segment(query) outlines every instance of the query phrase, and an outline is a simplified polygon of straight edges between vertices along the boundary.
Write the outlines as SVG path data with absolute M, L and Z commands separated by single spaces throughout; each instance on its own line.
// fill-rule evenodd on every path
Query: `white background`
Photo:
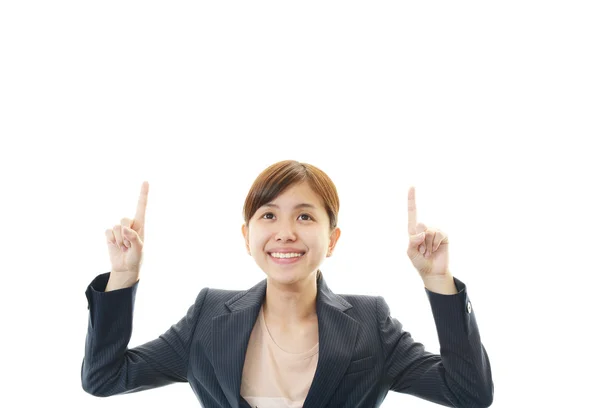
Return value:
M 241 230 L 243 201 L 255 177 L 270 164 L 288 158 L 310 163 L 326 171 L 336 184 L 341 200 L 339 223 L 342 234 L 334 255 L 320 267 L 334 292 L 382 295 L 408 331 L 431 351 L 439 352 L 436 330 L 422 283 L 406 256 L 406 195 L 410 185 L 415 185 L 419 220 L 449 233 L 452 272 L 467 285 L 484 344 L 489 353 L 495 385 L 495 407 L 592 406 L 598 379 L 598 210 L 598 147 L 600 102 L 599 13 L 594 1 L 500 1 L 496 2 L 243 2 L 69 1 L 4 1 L 0 6 L 0 134 L 1 220 L 2 406 L 49 405 L 99 407 L 164 406 L 194 407 L 199 405 L 187 383 L 102 400 L 83 392 L 80 377 L 88 315 L 85 287 L 99 274 L 110 270 L 103 231 L 134 213 L 141 182 L 150 181 L 144 264 L 137 297 L 130 348 L 155 338 L 183 316 L 203 286 L 245 290 L 265 276 L 245 251 Z M 390 393 L 382 407 L 426 407 L 434 405 L 407 395 Z

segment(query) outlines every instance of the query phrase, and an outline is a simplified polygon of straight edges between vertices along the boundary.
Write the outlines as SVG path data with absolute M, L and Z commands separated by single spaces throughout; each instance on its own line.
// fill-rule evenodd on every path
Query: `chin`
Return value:
M 297 282 L 308 278 L 310 274 L 302 273 L 297 272 L 299 271 L 287 270 L 275 270 L 271 269 L 267 275 L 270 279 L 279 283 L 284 284 L 292 284 Z

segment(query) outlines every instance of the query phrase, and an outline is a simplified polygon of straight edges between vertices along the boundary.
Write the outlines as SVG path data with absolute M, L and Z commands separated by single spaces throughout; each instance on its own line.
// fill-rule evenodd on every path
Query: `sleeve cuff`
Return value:
M 85 292 L 86 297 L 88 301 L 88 310 L 90 310 L 90 316 L 92 327 L 100 318 L 101 313 L 103 318 L 109 317 L 109 319 L 119 318 L 123 311 L 128 311 L 132 314 L 139 280 L 131 287 L 114 290 L 105 293 L 105 291 L 110 275 L 110 271 L 99 275 L 89 284 Z
M 131 287 L 119 289 L 114 290 L 109 292 L 105 292 L 108 282 L 110 276 L 110 272 L 100 274 L 95 278 L 92 281 L 89 285 L 85 293 L 88 300 L 88 302 L 97 301 L 104 298 L 109 298 L 126 295 L 125 294 L 129 295 L 131 293 L 135 297 L 137 289 L 139 283 L 139 279 Z M 89 303 L 88 308 L 89 310 Z
M 466 285 L 454 276 L 454 282 L 459 293 L 450 295 L 440 294 L 432 292 L 425 288 L 429 300 L 436 325 L 439 333 L 441 328 L 443 332 L 455 331 L 457 327 L 467 334 L 471 332 L 474 321 L 474 315 L 472 306 L 467 291 Z

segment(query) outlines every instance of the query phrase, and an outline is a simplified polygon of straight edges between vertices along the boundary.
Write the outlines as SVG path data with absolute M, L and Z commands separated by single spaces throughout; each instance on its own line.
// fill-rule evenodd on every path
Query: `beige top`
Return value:
M 303 404 L 315 374 L 318 358 L 319 342 L 309 350 L 301 353 L 289 353 L 278 346 L 271 336 L 265 322 L 262 306 L 250 337 L 242 373 L 241 396 L 254 408 L 301 408 Z

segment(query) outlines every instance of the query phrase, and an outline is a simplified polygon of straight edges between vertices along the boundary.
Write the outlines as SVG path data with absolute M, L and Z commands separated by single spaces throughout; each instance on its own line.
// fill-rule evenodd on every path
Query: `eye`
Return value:
M 300 217 L 305 216 L 309 218 L 311 220 L 313 220 L 311 216 L 307 214 L 301 214 Z M 305 221 L 308 221 L 308 219 L 305 219 Z
M 304 221 L 315 220 L 308 214 L 304 213 L 299 216 L 300 217 L 308 217 L 308 219 L 301 219 Z M 275 215 L 271 212 L 266 212 L 268 213 L 263 214 L 261 218 L 266 219 L 274 219 L 266 216 L 273 216 Z

